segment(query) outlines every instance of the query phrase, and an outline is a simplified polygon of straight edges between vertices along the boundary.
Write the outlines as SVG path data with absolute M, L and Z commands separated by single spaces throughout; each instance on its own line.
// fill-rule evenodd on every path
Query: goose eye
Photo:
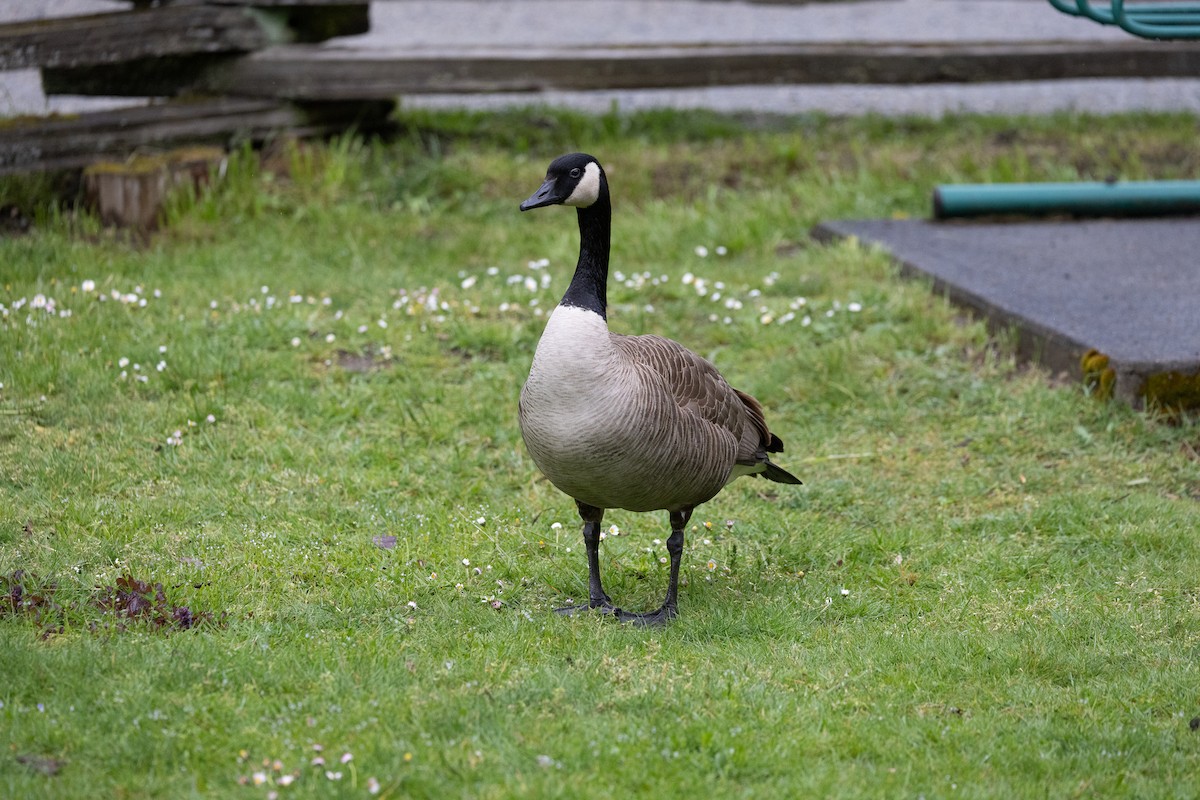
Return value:
M 582 172 L 581 168 L 573 168 L 569 174 L 571 178 L 577 178 L 581 176 Z

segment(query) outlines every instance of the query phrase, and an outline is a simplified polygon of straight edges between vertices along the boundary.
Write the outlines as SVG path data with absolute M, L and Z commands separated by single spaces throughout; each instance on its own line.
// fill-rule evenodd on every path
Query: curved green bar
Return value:
M 1147 38 L 1172 39 L 1185 39 L 1200 38 L 1200 8 L 1190 4 L 1185 7 L 1183 14 L 1174 14 L 1169 17 L 1145 17 L 1135 11 L 1136 5 L 1127 9 L 1123 0 L 1111 0 L 1112 15 L 1117 24 L 1126 31 Z
M 1145 38 L 1166 39 L 1189 39 L 1200 38 L 1200 3 L 1146 3 L 1138 2 L 1127 6 L 1125 0 L 1108 0 L 1108 8 L 1092 6 L 1093 0 L 1049 0 L 1050 5 L 1059 11 L 1073 16 L 1084 17 L 1106 25 L 1118 25 L 1128 32 Z
M 933 216 L 942 219 L 993 215 L 1028 215 L 1069 214 L 1084 216 L 1124 216 L 1180 214 L 1200 212 L 1200 181 L 1173 181 L 991 184 L 938 185 L 933 192 Z

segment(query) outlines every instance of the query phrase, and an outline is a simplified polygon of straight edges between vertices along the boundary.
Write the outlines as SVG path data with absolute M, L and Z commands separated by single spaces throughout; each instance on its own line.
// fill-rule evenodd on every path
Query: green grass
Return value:
M 218 189 L 173 203 L 166 230 L 143 244 L 103 230 L 88 216 L 41 207 L 35 232 L 0 243 L 0 587 L 42 594 L 22 613 L 0 601 L 0 797 L 364 797 L 375 784 L 389 797 L 1190 797 L 1200 768 L 1200 604 L 1200 439 L 1193 419 L 1168 420 L 1099 401 L 1015 360 L 1010 346 L 860 245 L 815 246 L 805 233 L 819 219 L 926 214 L 930 188 L 939 181 L 1197 177 L 1197 119 L 1186 116 L 918 120 L 734 119 L 702 114 L 577 115 L 540 111 L 528 115 L 407 114 L 401 139 L 387 146 L 347 140 L 294 151 L 269 173 L 245 152 L 234 156 Z M 673 336 L 714 360 L 735 385 L 759 397 L 788 449 L 777 460 L 806 482 L 796 489 L 743 479 L 696 512 L 684 557 L 680 620 L 659 631 L 551 614 L 551 607 L 586 595 L 586 572 L 573 504 L 540 477 L 522 449 L 514 406 L 543 322 L 569 280 L 577 237 L 569 211 L 516 212 L 552 157 L 575 148 L 596 153 L 608 168 L 615 201 L 613 328 Z M 608 514 L 622 532 L 601 545 L 608 590 L 625 608 L 655 608 L 665 588 L 666 514 Z M 162 585 L 162 623 L 124 618 L 114 593 L 123 577 Z M 168 617 L 184 606 L 198 622 L 186 630 Z

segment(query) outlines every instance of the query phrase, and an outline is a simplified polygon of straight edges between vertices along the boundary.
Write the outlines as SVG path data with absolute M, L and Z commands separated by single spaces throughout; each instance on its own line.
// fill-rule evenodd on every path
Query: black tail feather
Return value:
M 784 484 L 801 485 L 803 482 L 784 469 L 767 460 L 764 472 L 758 474 L 771 481 Z

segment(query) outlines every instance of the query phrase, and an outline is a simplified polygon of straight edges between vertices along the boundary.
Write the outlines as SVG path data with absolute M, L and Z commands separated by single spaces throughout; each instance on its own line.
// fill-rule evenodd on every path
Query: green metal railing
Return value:
M 1047 0 L 1054 8 L 1069 15 L 1083 17 L 1105 25 L 1117 25 L 1128 32 L 1141 37 L 1156 39 L 1200 39 L 1200 2 L 1129 2 L 1118 0 L 1094 4 L 1091 0 Z

